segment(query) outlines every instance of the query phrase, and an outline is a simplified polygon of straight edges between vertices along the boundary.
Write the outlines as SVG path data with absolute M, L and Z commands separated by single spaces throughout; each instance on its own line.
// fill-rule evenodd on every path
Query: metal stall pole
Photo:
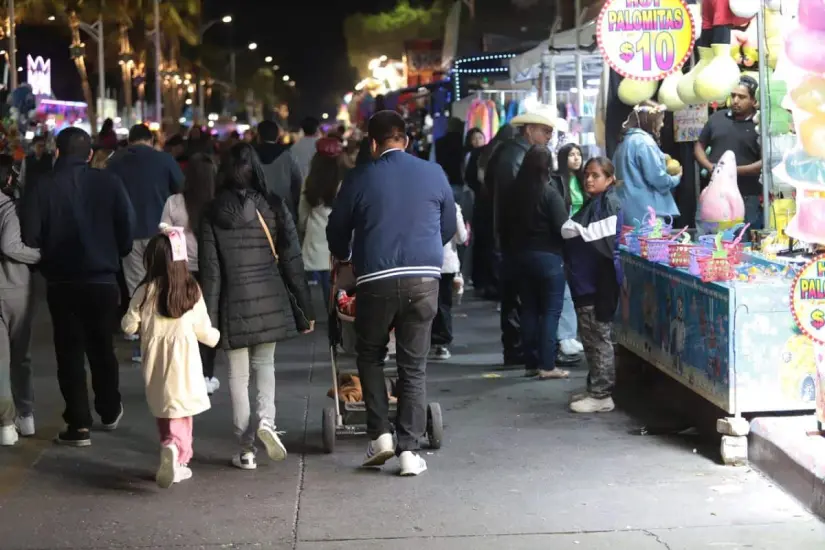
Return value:
M 765 5 L 763 4 L 757 12 L 759 81 L 760 142 L 763 165 L 762 172 L 763 200 L 763 226 L 767 228 L 770 222 L 770 194 L 772 187 L 772 178 L 770 161 L 769 106 L 769 93 L 767 89 L 768 75 L 767 58 L 765 50 L 766 46 L 765 23 Z
M 16 46 L 16 35 L 15 12 L 15 4 L 14 0 L 8 0 L 7 3 L 10 20 L 9 27 L 9 50 L 8 57 L 9 61 L 8 65 L 10 73 L 10 78 L 11 84 L 10 89 L 15 90 L 18 85 L 18 77 L 16 55 L 17 51 Z
M 162 124 L 163 113 L 162 96 L 162 87 L 163 83 L 161 77 L 161 47 L 160 24 L 160 13 L 159 4 L 160 0 L 154 0 L 154 32 L 155 68 L 155 94 L 157 121 L 158 124 Z
M 575 0 L 576 34 L 576 44 L 575 65 L 577 96 L 577 114 L 580 119 L 584 110 L 584 84 L 581 47 L 581 39 L 583 13 L 581 5 L 581 0 Z

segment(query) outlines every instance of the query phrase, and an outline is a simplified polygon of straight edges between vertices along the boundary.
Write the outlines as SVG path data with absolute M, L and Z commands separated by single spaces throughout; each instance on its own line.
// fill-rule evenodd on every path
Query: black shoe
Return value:
M 89 430 L 81 430 L 70 428 L 66 428 L 64 431 L 60 432 L 54 440 L 55 443 L 61 445 L 75 447 L 85 447 L 91 445 L 90 433 Z
M 121 403 L 118 415 L 111 421 L 107 422 L 101 417 L 103 431 L 112 431 L 116 430 L 122 417 L 123 417 L 124 411 L 122 404 Z
M 526 362 L 524 356 L 520 354 L 505 354 L 504 357 L 504 363 L 503 361 L 504 366 L 523 366 Z

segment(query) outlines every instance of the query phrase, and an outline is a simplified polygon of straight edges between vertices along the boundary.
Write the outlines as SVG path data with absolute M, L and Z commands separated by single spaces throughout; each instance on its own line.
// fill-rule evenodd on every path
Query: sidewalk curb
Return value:
M 815 423 L 810 415 L 806 417 L 776 417 L 756 418 L 751 421 L 751 432 L 749 444 L 750 462 L 763 473 L 774 481 L 783 489 L 796 498 L 812 513 L 825 520 L 825 437 L 805 433 L 815 429 Z

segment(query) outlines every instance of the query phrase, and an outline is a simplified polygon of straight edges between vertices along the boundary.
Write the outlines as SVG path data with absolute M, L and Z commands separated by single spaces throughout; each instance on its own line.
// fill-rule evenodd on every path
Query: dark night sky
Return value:
M 280 75 L 287 74 L 296 81 L 298 96 L 290 99 L 293 122 L 305 115 L 317 116 L 324 112 L 334 113 L 343 94 L 355 85 L 355 76 L 349 65 L 343 33 L 343 20 L 350 13 L 376 13 L 391 9 L 398 0 L 296 0 L 288 3 L 258 0 L 203 0 L 205 21 L 231 13 L 234 19 L 231 28 L 218 24 L 207 32 L 203 42 L 224 48 L 232 43 L 238 51 L 238 73 L 240 81 L 244 72 L 251 73 L 257 65 L 265 66 L 264 58 L 270 54 L 281 68 Z M 18 62 L 25 66 L 25 55 L 41 55 L 52 60 L 53 86 L 56 97 L 67 100 L 83 100 L 80 81 L 68 54 L 69 37 L 65 29 L 21 26 L 18 30 Z M 119 75 L 110 71 L 106 79 L 114 85 L 119 79 Z M 411 5 L 429 5 L 433 0 L 411 0 Z M 255 41 L 259 48 L 253 52 L 246 50 L 247 43 Z M 93 73 L 92 86 L 96 89 L 96 77 Z M 90 40 L 87 47 L 94 48 Z M 96 74 L 95 67 L 89 71 Z

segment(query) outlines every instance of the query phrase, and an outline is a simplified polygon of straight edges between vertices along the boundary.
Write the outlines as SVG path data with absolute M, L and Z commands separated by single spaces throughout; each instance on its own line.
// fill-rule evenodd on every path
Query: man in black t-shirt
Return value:
M 750 223 L 750 229 L 763 229 L 763 219 L 761 206 L 762 186 L 760 179 L 762 167 L 761 149 L 755 119 L 757 101 L 756 96 L 758 85 L 754 79 L 748 76 L 742 76 L 739 83 L 731 92 L 731 110 L 720 111 L 711 116 L 700 135 L 694 149 L 696 161 L 711 174 L 717 162 L 726 151 L 731 150 L 736 156 L 738 185 L 745 203 L 745 222 Z M 705 153 L 710 146 L 710 154 Z

